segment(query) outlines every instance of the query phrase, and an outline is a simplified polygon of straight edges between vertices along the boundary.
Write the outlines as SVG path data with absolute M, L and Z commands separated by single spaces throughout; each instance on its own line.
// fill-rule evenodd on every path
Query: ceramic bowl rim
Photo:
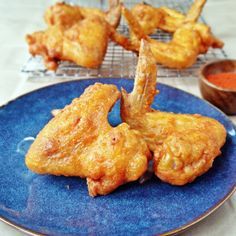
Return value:
M 214 64 L 215 64 L 228 61 L 231 62 L 235 63 L 236 65 L 236 59 L 223 59 L 219 60 L 216 60 L 209 62 L 205 64 L 200 67 L 199 71 L 198 75 L 199 73 L 200 81 L 201 81 L 206 85 L 212 89 L 213 87 L 213 89 L 221 91 L 227 93 L 235 93 L 236 95 L 236 89 L 229 89 L 223 88 L 218 86 L 213 83 L 212 83 L 208 80 L 207 79 L 204 74 L 203 71 L 208 67 Z

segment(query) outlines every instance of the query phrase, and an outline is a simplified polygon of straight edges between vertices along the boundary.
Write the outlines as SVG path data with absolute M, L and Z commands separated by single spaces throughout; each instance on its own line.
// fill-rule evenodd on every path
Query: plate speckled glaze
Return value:
M 58 84 L 34 91 L 18 98 L 4 106 L 0 110 L 0 219 L 29 233 L 56 235 L 81 235 L 85 234 L 94 235 L 132 235 L 136 234 L 149 235 L 168 233 L 175 233 L 184 229 L 203 218 L 223 203 L 235 190 L 236 174 L 236 132 L 234 127 L 227 117 L 217 109 L 200 99 L 182 91 L 162 84 L 157 85 L 160 93 L 156 98 L 153 105 L 155 109 L 180 113 L 197 113 L 215 118 L 223 124 L 227 130 L 227 141 L 222 150 L 222 155 L 216 159 L 212 168 L 205 174 L 197 179 L 192 183 L 182 187 L 172 186 L 162 182 L 155 177 L 141 185 L 137 182 L 124 185 L 109 195 L 93 198 L 89 197 L 85 180 L 77 178 L 69 178 L 34 174 L 25 167 L 24 160 L 24 155 L 28 148 L 31 141 L 51 118 L 51 109 L 62 108 L 74 98 L 80 96 L 86 87 L 96 82 L 116 84 L 118 88 L 124 87 L 130 92 L 133 86 L 133 81 L 124 79 L 89 79 Z M 108 116 L 112 125 L 120 124 L 119 107 L 119 101 Z

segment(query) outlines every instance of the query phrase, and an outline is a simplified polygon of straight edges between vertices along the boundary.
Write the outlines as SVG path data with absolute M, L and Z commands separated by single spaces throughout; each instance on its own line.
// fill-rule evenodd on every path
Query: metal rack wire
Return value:
M 120 46 L 110 41 L 105 58 L 99 69 L 89 69 L 78 66 L 73 63 L 64 61 L 60 62 L 58 69 L 55 72 L 46 70 L 43 64 L 43 60 L 40 56 L 30 57 L 26 64 L 22 68 L 21 73 L 31 79 L 37 78 L 37 81 L 45 79 L 73 79 L 80 78 L 103 77 L 108 77 L 117 78 L 121 77 L 132 78 L 134 75 L 137 62 L 137 57 L 134 53 L 127 51 Z M 207 62 L 217 59 L 227 57 L 226 53 L 221 49 L 210 49 L 207 54 L 199 55 L 199 56 L 195 64 L 191 67 L 185 70 L 169 69 L 159 64 L 158 75 L 159 78 L 176 77 L 174 78 L 185 77 L 196 77 L 200 66 Z M 146 2 L 155 6 L 160 6 L 164 5 L 182 12 L 186 12 L 189 8 L 192 2 L 188 0 L 181 0 L 177 1 L 173 0 L 148 0 Z M 164 42 L 169 41 L 173 37 L 169 34 L 159 30 L 155 33 L 151 37 Z M 128 35 L 128 28 L 123 18 L 118 29 L 123 35 Z M 130 0 L 125 2 L 125 5 L 130 8 L 140 0 Z M 77 0 L 71 1 L 74 4 L 85 5 L 85 2 Z M 100 1 L 100 8 L 105 9 L 107 1 Z M 91 1 L 87 1 L 86 5 L 91 7 Z M 201 21 L 205 22 L 202 17 Z

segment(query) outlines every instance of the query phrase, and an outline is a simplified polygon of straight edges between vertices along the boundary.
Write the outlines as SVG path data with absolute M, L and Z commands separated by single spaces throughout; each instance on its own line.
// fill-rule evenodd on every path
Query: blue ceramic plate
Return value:
M 72 178 L 37 175 L 28 170 L 24 163 L 24 155 L 31 141 L 51 118 L 51 110 L 55 108 L 62 108 L 74 98 L 80 96 L 86 87 L 97 82 L 116 84 L 118 88 L 125 87 L 129 92 L 133 86 L 133 81 L 124 79 L 89 79 L 58 84 L 35 91 L 20 97 L 4 106 L 0 110 L 0 215 L 2 220 L 23 230 L 28 233 L 58 235 L 81 235 L 85 234 L 94 235 L 132 235 L 136 234 L 149 235 L 178 232 L 199 221 L 221 205 L 234 192 L 236 179 L 236 131 L 229 119 L 221 112 L 209 104 L 187 93 L 165 85 L 159 84 L 160 95 L 156 97 L 153 107 L 160 110 L 181 113 L 198 113 L 212 117 L 221 122 L 227 130 L 227 141 L 222 151 L 222 155 L 215 161 L 213 167 L 205 174 L 192 183 L 182 187 L 172 186 L 154 178 L 141 185 L 136 182 L 124 185 L 109 195 L 93 198 L 89 197 L 85 180 L 78 178 Z M 110 122 L 114 125 L 120 124 L 119 104 L 115 105 L 109 116 Z

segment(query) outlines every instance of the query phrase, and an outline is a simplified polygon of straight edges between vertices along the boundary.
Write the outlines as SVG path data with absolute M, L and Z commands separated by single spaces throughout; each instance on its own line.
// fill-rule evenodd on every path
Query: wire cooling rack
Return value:
M 26 63 L 22 68 L 21 73 L 31 79 L 37 78 L 37 81 L 41 80 L 62 79 L 90 78 L 95 77 L 107 77 L 118 78 L 120 77 L 133 78 L 134 76 L 137 63 L 137 57 L 134 53 L 127 51 L 120 46 L 110 41 L 105 58 L 99 69 L 89 69 L 78 66 L 73 63 L 65 61 L 60 62 L 58 69 L 54 72 L 45 69 L 42 58 L 40 56 L 30 57 Z M 205 63 L 213 60 L 227 57 L 223 49 L 209 49 L 208 53 L 203 55 L 199 55 L 195 64 L 191 67 L 184 70 L 170 69 L 160 65 L 158 67 L 158 78 L 165 78 L 169 77 L 173 78 L 186 77 L 197 77 L 198 69 Z M 185 0 L 147 0 L 146 2 L 155 6 L 167 6 L 182 12 L 186 13 L 193 1 Z M 95 6 L 103 9 L 107 9 L 107 1 L 101 0 L 100 2 L 88 1 L 70 0 L 69 2 L 73 4 L 78 4 L 84 6 Z M 172 36 L 169 34 L 159 30 L 151 36 L 152 38 L 166 42 L 170 40 Z M 128 35 L 128 28 L 123 18 L 117 30 L 124 35 Z M 141 1 L 133 0 L 125 1 L 125 5 L 129 8 Z M 205 20 L 201 17 L 201 21 L 205 22 Z

